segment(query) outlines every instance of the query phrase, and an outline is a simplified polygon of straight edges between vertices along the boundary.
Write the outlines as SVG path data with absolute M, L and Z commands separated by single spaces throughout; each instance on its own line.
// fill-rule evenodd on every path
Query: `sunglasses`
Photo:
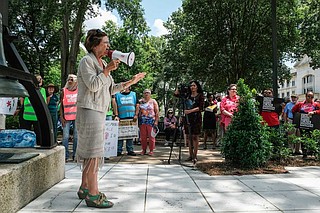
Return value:
M 313 98 L 314 97 L 310 95 L 306 96 L 309 98 Z
M 99 38 L 101 35 L 99 37 L 99 34 L 103 34 L 104 32 L 102 30 L 98 29 L 96 29 L 94 34 L 90 36 L 89 41 L 92 42 L 93 42 L 94 38 L 96 37 L 97 39 L 97 35 Z
M 196 87 L 196 85 L 195 84 L 191 84 L 190 87 Z
M 73 78 L 69 78 L 68 81 L 74 81 L 74 79 Z

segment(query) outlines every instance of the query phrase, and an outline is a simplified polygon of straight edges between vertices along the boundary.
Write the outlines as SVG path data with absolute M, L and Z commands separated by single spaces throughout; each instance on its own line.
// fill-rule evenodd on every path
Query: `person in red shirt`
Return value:
M 292 109 L 292 113 L 297 113 L 297 112 L 301 113 L 308 114 L 308 116 L 312 116 L 314 114 L 320 114 L 320 103 L 316 102 L 313 101 L 314 95 L 312 91 L 308 91 L 306 94 L 306 98 L 305 101 L 299 102 L 294 105 Z M 299 128 L 297 132 L 297 134 L 298 136 L 308 134 L 306 135 L 310 135 L 310 130 L 301 129 Z M 298 144 L 300 148 L 301 150 L 302 148 L 303 157 L 306 157 L 307 155 L 306 151 L 303 145 L 304 144 Z M 299 152 L 294 153 L 296 154 L 301 154 L 301 153 L 300 149 Z
M 280 123 L 279 118 L 279 114 L 276 112 L 271 112 L 263 111 L 260 113 L 263 119 L 263 123 L 265 123 L 270 127 L 275 128 L 279 128 Z M 263 91 L 263 96 L 266 97 L 273 97 L 273 90 L 270 88 L 268 88 Z
M 311 116 L 311 115 L 316 114 L 320 114 L 320 103 L 313 101 L 314 95 L 312 91 L 308 91 L 306 95 L 306 100 L 302 102 L 298 102 L 292 109 L 292 112 L 295 113 L 295 112 L 306 113 Z

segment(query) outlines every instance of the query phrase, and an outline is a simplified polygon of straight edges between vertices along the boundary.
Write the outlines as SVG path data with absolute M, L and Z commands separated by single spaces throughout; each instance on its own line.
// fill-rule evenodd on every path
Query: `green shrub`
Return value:
M 19 127 L 19 117 L 17 116 L 6 116 L 6 129 L 18 129 Z
M 304 155 L 311 155 L 315 156 L 319 161 L 320 157 L 320 130 L 314 130 L 307 134 L 305 134 L 299 137 L 296 137 L 293 139 L 293 143 L 301 143 L 303 148 Z
M 287 136 L 287 132 L 289 127 L 286 126 L 288 125 L 280 125 L 280 127 L 279 129 L 269 128 L 269 140 L 272 145 L 272 154 L 271 159 L 275 160 L 279 162 L 283 161 L 288 159 L 292 152 L 288 145 L 289 139 Z
M 247 85 L 244 84 L 244 80 L 240 79 L 237 84 L 237 90 L 240 97 L 238 112 L 234 114 L 233 119 L 222 141 L 221 151 L 226 161 L 237 167 L 244 168 L 254 168 L 263 166 L 270 158 L 272 146 L 269 140 L 269 136 L 267 131 L 267 127 L 262 125 L 262 118 L 258 113 L 254 96 L 254 91 L 250 91 Z

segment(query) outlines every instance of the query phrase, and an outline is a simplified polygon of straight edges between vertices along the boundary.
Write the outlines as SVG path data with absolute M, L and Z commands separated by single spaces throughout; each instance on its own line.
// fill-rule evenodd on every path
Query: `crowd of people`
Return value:
M 72 160 L 82 164 L 82 180 L 77 194 L 80 199 L 84 199 L 88 207 L 109 208 L 113 206 L 112 202 L 108 200 L 106 195 L 98 190 L 98 171 L 104 163 L 105 127 L 106 120 L 131 120 L 139 124 L 139 137 L 141 144 L 141 155 L 153 155 L 155 148 L 155 139 L 159 118 L 159 106 L 156 100 L 152 98 L 150 89 L 144 89 L 142 98 L 138 100 L 136 92 L 131 91 L 131 87 L 145 77 L 145 73 L 138 73 L 129 80 L 118 83 L 114 82 L 111 73 L 117 70 L 120 63 L 118 59 L 112 60 L 108 63 L 102 59 L 107 55 L 110 48 L 109 38 L 106 33 L 98 29 L 93 29 L 88 31 L 85 41 L 85 47 L 88 52 L 80 61 L 77 75 L 69 74 L 65 85 L 61 90 L 59 99 L 57 86 L 49 83 L 46 89 L 42 88 L 43 81 L 41 76 L 36 76 L 38 81 L 41 93 L 48 106 L 52 118 L 54 137 L 57 141 L 58 123 L 60 122 L 63 130 L 62 143 L 66 151 L 65 158 L 67 162 L 71 157 L 69 151 L 69 142 L 72 129 L 73 144 Z M 227 89 L 224 97 L 220 94 L 207 93 L 206 97 L 199 81 L 191 80 L 188 85 L 187 91 L 183 98 L 183 115 L 176 117 L 173 108 L 169 108 L 165 114 L 164 121 L 165 145 L 175 144 L 177 137 L 177 132 L 181 131 L 188 147 L 189 155 L 186 161 L 198 162 L 198 155 L 200 136 L 203 132 L 204 140 L 204 149 L 208 149 L 208 140 L 211 136 L 213 143 L 212 148 L 215 149 L 227 131 L 238 108 L 240 98 L 237 93 L 237 84 L 231 84 Z M 292 93 L 290 102 L 273 111 L 260 111 L 264 124 L 272 128 L 279 128 L 281 116 L 285 122 L 293 123 L 293 112 L 307 113 L 310 117 L 314 114 L 320 114 L 320 103 L 313 100 L 314 94 L 309 90 L 304 101 L 298 103 L 298 97 Z M 17 112 L 20 116 L 20 128 L 32 130 L 39 134 L 39 125 L 33 108 L 28 98 L 20 98 L 21 106 Z M 127 155 L 134 156 L 133 138 L 125 140 Z M 117 155 L 122 156 L 124 140 L 118 140 Z M 273 90 L 269 88 L 262 91 L 263 97 L 273 97 Z M 294 153 L 301 153 L 301 144 L 291 144 Z M 181 99 L 181 92 L 178 88 L 173 94 Z M 292 134 L 304 134 L 298 128 Z

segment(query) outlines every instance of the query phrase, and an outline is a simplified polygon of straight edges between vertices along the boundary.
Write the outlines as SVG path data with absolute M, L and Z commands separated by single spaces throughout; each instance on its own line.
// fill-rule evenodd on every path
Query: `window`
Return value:
M 287 93 L 287 97 L 290 97 L 290 93 L 288 91 Z
M 289 87 L 290 85 L 290 81 L 287 80 L 287 84 L 286 87 Z
M 295 90 L 294 91 L 293 89 L 292 94 L 295 94 Z
M 308 75 L 304 77 L 303 77 L 302 81 L 303 83 L 302 87 L 303 91 L 303 94 L 307 94 L 305 93 L 309 91 L 314 91 L 315 86 L 314 77 L 313 75 Z
M 282 93 L 282 98 L 284 98 L 284 93 Z
M 296 81 L 292 80 L 292 86 L 295 86 L 295 82 Z

